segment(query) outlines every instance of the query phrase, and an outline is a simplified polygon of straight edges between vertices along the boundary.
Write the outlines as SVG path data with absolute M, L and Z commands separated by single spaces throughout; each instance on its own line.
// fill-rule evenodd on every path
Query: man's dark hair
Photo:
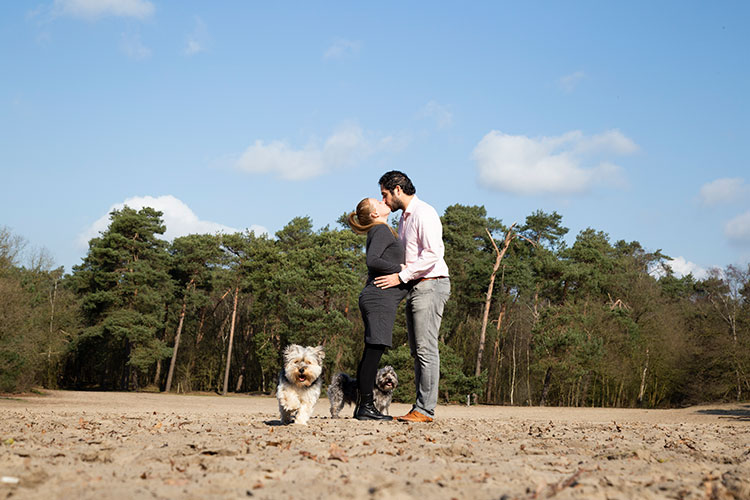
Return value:
M 408 176 L 401 172 L 396 170 L 387 172 L 380 177 L 379 184 L 385 189 L 392 193 L 397 185 L 400 187 L 404 194 L 409 195 L 415 195 L 416 190 Z

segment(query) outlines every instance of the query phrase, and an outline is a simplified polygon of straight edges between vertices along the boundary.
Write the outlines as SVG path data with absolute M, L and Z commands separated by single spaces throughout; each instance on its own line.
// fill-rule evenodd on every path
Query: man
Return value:
M 399 238 L 405 249 L 405 266 L 400 273 L 381 276 L 374 283 L 381 288 L 389 288 L 405 282 L 412 286 L 406 297 L 406 316 L 409 342 L 414 363 L 416 392 L 416 401 L 410 413 L 397 419 L 412 422 L 432 422 L 437 403 L 440 368 L 438 337 L 444 306 L 450 294 L 450 281 L 448 277 L 448 268 L 444 260 L 444 249 L 441 220 L 435 209 L 417 197 L 415 188 L 409 178 L 403 172 L 391 171 L 383 175 L 379 181 L 383 200 L 393 211 L 402 210 L 399 226 Z

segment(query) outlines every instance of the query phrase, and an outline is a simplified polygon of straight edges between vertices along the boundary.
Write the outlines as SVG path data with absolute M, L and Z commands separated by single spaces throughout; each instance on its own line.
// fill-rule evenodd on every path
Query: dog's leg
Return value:
M 296 419 L 298 412 L 301 403 L 297 394 L 292 391 L 284 390 L 279 390 L 277 394 L 282 423 L 287 424 L 292 422 Z
M 342 400 L 335 395 L 331 395 L 329 392 L 330 410 L 331 418 L 339 418 L 339 414 L 342 408 L 343 408 L 343 404 Z
M 333 405 L 332 404 L 330 410 L 331 418 L 336 419 L 338 419 L 340 410 Z
M 300 407 L 296 417 L 294 423 L 300 425 L 306 425 L 312 413 L 312 407 L 307 403 L 303 403 Z
M 342 398 L 336 401 L 335 402 L 335 407 L 334 409 L 334 404 L 332 401 L 332 416 L 335 412 L 335 416 L 332 418 L 339 418 L 339 414 L 346 404 L 344 399 Z
M 329 396 L 330 404 L 330 410 L 331 418 L 338 418 L 338 413 L 336 410 L 336 404 L 334 400 Z
M 281 419 L 282 424 L 286 425 L 291 423 L 295 420 L 294 419 L 293 413 L 288 411 L 283 407 L 279 404 L 279 408 Z
M 294 409 L 299 408 L 301 403 L 299 398 L 297 394 L 292 391 L 281 391 L 278 395 L 279 404 L 287 409 Z

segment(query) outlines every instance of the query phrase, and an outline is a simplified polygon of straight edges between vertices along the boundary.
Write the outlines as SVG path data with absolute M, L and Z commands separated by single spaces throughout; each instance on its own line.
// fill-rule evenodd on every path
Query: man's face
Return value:
M 403 203 L 401 197 L 402 192 L 400 186 L 396 186 L 393 191 L 394 192 L 389 191 L 381 185 L 381 194 L 383 198 L 383 202 L 393 211 L 400 210 L 404 208 Z

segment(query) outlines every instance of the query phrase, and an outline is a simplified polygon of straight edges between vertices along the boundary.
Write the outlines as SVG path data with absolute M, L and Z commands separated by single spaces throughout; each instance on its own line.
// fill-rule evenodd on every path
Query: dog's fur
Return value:
M 313 412 L 316 403 L 320 396 L 323 380 L 321 376 L 323 367 L 322 363 L 325 355 L 323 346 L 307 347 L 293 344 L 286 347 L 283 353 L 283 368 L 279 375 L 279 382 L 277 388 L 277 397 L 282 424 L 294 423 L 301 425 L 306 425 Z
M 357 380 L 344 373 L 337 373 L 332 379 L 328 389 L 328 395 L 330 402 L 330 410 L 332 418 L 338 418 L 340 412 L 346 404 L 356 404 L 358 392 Z M 376 380 L 373 394 L 375 407 L 381 413 L 387 415 L 392 400 L 393 392 L 398 385 L 398 378 L 395 371 L 392 366 L 386 366 L 379 369 L 376 375 Z

